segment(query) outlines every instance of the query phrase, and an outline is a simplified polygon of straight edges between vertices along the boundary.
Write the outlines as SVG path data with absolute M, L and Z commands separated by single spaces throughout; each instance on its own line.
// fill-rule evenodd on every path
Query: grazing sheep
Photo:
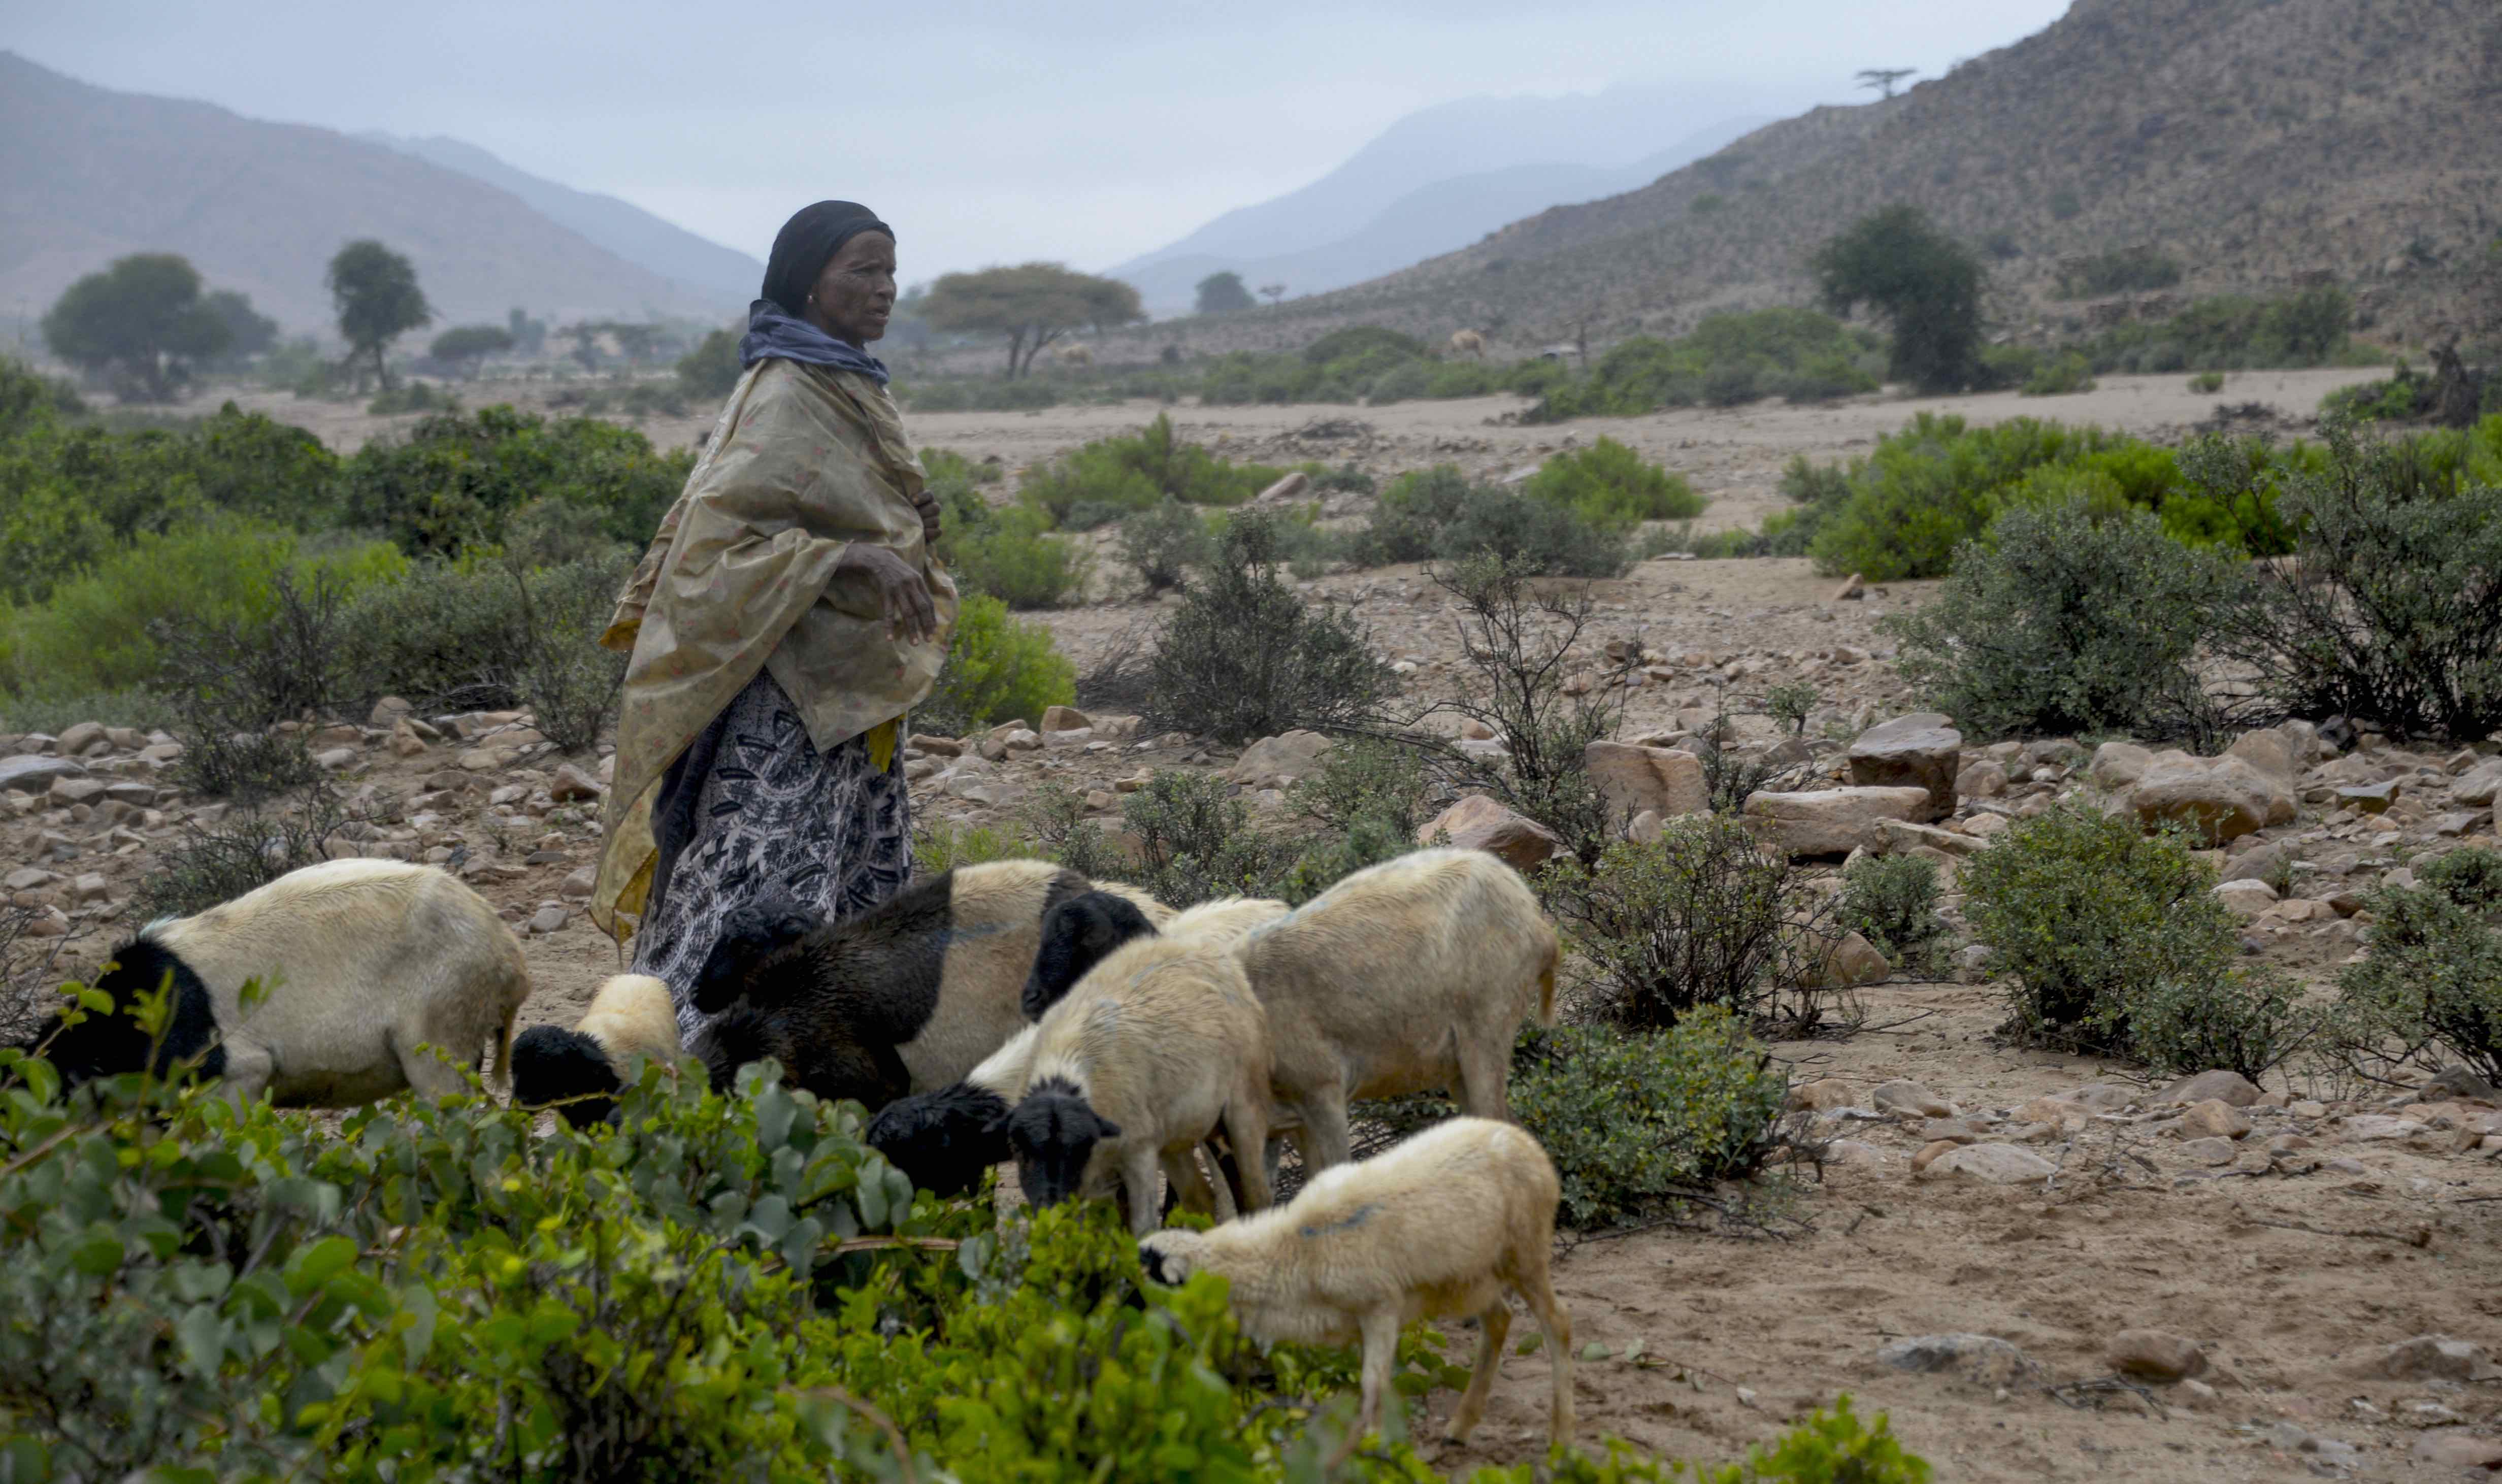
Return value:
M 266 1094 L 283 1106 L 353 1106 L 409 1088 L 436 1097 L 464 1090 L 461 1063 L 481 1064 L 493 1047 L 498 1076 L 511 1075 L 514 1018 L 530 990 L 521 948 L 512 931 L 478 894 L 439 868 L 354 857 L 306 867 L 197 915 L 152 922 L 94 983 L 126 1009 L 135 995 L 171 984 L 174 1013 L 152 1068 L 160 1075 L 191 1059 L 239 1100 Z M 64 1029 L 56 1013 L 28 1046 L 51 1040 L 47 1056 L 70 1083 L 140 1069 L 150 1063 L 150 1038 L 133 1018 L 115 1012 Z M 247 1008 L 241 992 L 254 980 L 266 993 Z
M 881 1110 L 866 1129 L 865 1138 L 921 1188 L 951 1197 L 973 1190 L 987 1168 L 1013 1158 L 1004 1127 L 1005 1114 L 1025 1091 L 1037 1028 L 1029 1026 L 957 1085 L 897 1099 Z M 1230 943 L 1258 923 L 1285 913 L 1281 902 L 1228 898 L 1176 914 L 1129 888 L 1099 883 L 1097 888 L 1055 906 L 1045 918 L 1036 970 L 1052 952 L 1054 927 L 1075 908 L 1084 916 L 1118 914 L 1133 925 L 1132 936 L 1155 936 L 1159 930 L 1151 917 L 1161 915 L 1167 938 Z M 1068 978 L 1071 983 L 1100 959 L 1088 958 Z M 1200 1189 L 1194 1181 L 1180 1188 L 1196 1206 Z M 1029 1005 L 1034 991 L 1030 978 L 1026 993 Z
M 558 1103 L 558 1113 L 577 1129 L 609 1118 L 632 1058 L 639 1057 L 673 1064 L 684 1059 L 676 1013 L 667 984 L 650 975 L 620 974 L 602 983 L 586 1012 L 571 1029 L 546 1024 L 525 1029 L 514 1042 L 512 1084 L 515 1102 L 528 1107 Z
M 781 1062 L 789 1081 L 827 1099 L 855 1098 L 875 1110 L 910 1093 L 936 1090 L 963 1079 L 1024 1026 L 1017 1001 L 1034 956 L 1043 915 L 1053 906 L 1089 889 L 1085 876 L 1046 861 L 1007 860 L 966 866 L 916 882 L 889 901 L 859 915 L 813 927 L 724 970 L 711 960 L 692 995 L 697 1011 L 719 1015 L 696 1033 L 692 1046 L 718 1090 L 730 1087 L 738 1067 L 767 1055 Z
M 1481 333 L 1473 329 L 1465 328 L 1454 332 L 1449 338 L 1448 349 L 1453 355 L 1467 354 L 1482 361 L 1485 352 L 1485 340 Z
M 1559 946 L 1556 933 L 1519 874 L 1483 851 L 1421 850 L 1353 874 L 1288 915 L 1252 928 L 1236 948 L 1268 1018 L 1274 1063 L 1271 1079 L 1274 1127 L 1296 1127 L 1307 1165 L 1317 1169 L 1344 1163 L 1348 1156 L 1347 1102 L 1446 1088 L 1468 1115 L 1507 1119 L 1506 1078 L 1517 1027 L 1531 1013 L 1551 1024 Z
M 1474 1314 L 1481 1328 L 1471 1381 L 1447 1429 L 1449 1438 L 1463 1442 L 1481 1417 L 1511 1320 L 1504 1291 L 1519 1293 L 1541 1327 L 1552 1374 L 1550 1442 L 1569 1445 L 1573 1432 L 1570 1316 L 1555 1297 L 1549 1279 L 1549 1255 L 1560 1184 L 1552 1163 L 1534 1136 L 1507 1123 L 1461 1116 L 1426 1130 L 1371 1159 L 1321 1172 L 1285 1206 L 1204 1231 L 1163 1231 L 1142 1239 L 1139 1259 L 1149 1278 L 1172 1286 L 1202 1269 L 1230 1279 L 1232 1303 L 1244 1332 L 1263 1342 L 1363 1344 L 1360 1426 L 1339 1452 L 1379 1426 L 1403 1325 L 1420 1320 Z
M 1194 1151 L 1220 1124 L 1236 1149 L 1263 1149 L 1267 1138 L 1268 1048 L 1265 1017 L 1229 944 L 1160 935 L 1133 941 L 1103 961 L 1036 1026 L 1026 1094 L 1000 1123 L 1015 1155 L 1023 1190 L 1038 1206 L 1107 1191 L 1116 1180 L 1127 1198 L 1133 1231 L 1151 1231 L 1157 1222 L 1156 1177 L 1161 1167 L 1180 1190 L 1205 1191 Z M 1240 1206 L 1255 1211 L 1268 1203 L 1268 1182 L 1258 1161 L 1245 1161 Z
M 1061 364 L 1071 367 L 1090 367 L 1093 363 L 1093 355 L 1090 346 L 1072 343 L 1062 346 L 1056 354 Z
M 1044 919 L 1034 965 L 1021 996 L 1021 1010 L 1031 1020 L 1037 1020 L 1104 957 L 1132 939 L 1162 931 L 1198 938 L 1234 940 L 1259 925 L 1286 914 L 1286 904 L 1268 899 L 1225 897 L 1199 904 L 1159 923 L 1125 894 L 1130 889 L 1100 886 L 1056 905 Z

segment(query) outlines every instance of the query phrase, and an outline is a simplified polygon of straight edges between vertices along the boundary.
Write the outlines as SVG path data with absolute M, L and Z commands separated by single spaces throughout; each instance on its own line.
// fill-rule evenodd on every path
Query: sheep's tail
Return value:
M 1550 1027 L 1554 1025 L 1557 975 L 1560 961 L 1560 936 L 1551 930 L 1540 969 L 1538 982 L 1539 997 L 1538 1016 L 1540 1026 Z
M 514 1052 L 518 1008 L 505 1014 L 495 1054 L 493 1070 L 489 1082 L 490 1088 L 510 1094 L 513 1086 Z

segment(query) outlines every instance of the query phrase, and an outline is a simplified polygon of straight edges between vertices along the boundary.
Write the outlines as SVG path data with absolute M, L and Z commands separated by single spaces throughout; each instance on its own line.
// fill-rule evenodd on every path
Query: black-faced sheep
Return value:
M 113 995 L 118 1010 L 64 1029 L 55 1014 L 28 1045 L 51 1042 L 46 1054 L 70 1083 L 140 1069 L 149 1060 L 150 1039 L 125 1010 L 138 995 L 171 983 L 174 1012 L 154 1070 L 192 1061 L 239 1100 L 265 1093 L 284 1106 L 351 1106 L 412 1088 L 433 1097 L 462 1091 L 464 1066 L 483 1063 L 491 1050 L 497 1074 L 510 1077 L 514 1019 L 530 989 L 519 940 L 476 892 L 435 867 L 368 859 L 349 859 L 305 867 L 196 916 L 152 922 L 118 954 L 94 986 Z M 248 1008 L 241 1002 L 245 985 L 257 980 L 265 994 Z
M 1506 1123 L 1462 1116 L 1432 1128 L 1366 1162 L 1318 1173 L 1287 1205 L 1203 1231 L 1163 1231 L 1141 1240 L 1140 1265 L 1153 1281 L 1175 1286 L 1202 1269 L 1230 1279 L 1232 1305 L 1245 1333 L 1264 1342 L 1362 1343 L 1362 1411 L 1356 1436 L 1379 1427 L 1402 1327 L 1416 1320 L 1475 1315 L 1481 1329 L 1472 1375 L 1446 1433 L 1462 1441 L 1481 1417 L 1510 1322 L 1505 1291 L 1519 1293 L 1542 1330 L 1552 1374 L 1551 1441 L 1569 1445 L 1573 1430 L 1570 1316 L 1553 1295 L 1548 1257 L 1560 1184 L 1552 1163 L 1534 1137 Z
M 1157 1174 L 1167 1173 L 1177 1189 L 1205 1191 L 1196 1161 L 1196 1148 L 1221 1126 L 1236 1149 L 1262 1149 L 1267 1138 L 1268 1053 L 1265 1017 L 1231 946 L 1170 935 L 1133 941 L 1102 961 L 1036 1025 L 1026 1093 L 1001 1122 L 1017 1162 L 1023 1192 L 1039 1206 L 1110 1191 L 1116 1181 L 1127 1198 L 1133 1232 L 1150 1231 L 1157 1222 Z M 1250 1211 L 1267 1206 L 1269 1187 L 1258 1161 L 1245 1161 L 1240 1205 Z
M 1136 899 L 1116 888 L 1100 887 L 1056 905 L 1045 917 L 1034 964 L 1020 1000 L 1026 1018 L 1036 1021 L 1103 958 L 1131 940 L 1162 931 L 1207 940 L 1217 937 L 1237 938 L 1253 928 L 1286 914 L 1286 904 L 1271 899 L 1229 897 L 1202 902 L 1160 922 L 1138 907 Z
M 1269 1019 L 1274 1127 L 1297 1127 L 1306 1164 L 1319 1170 L 1348 1159 L 1347 1103 L 1446 1088 L 1466 1114 L 1507 1119 L 1507 1072 L 1518 1026 L 1532 1012 L 1550 1023 L 1560 943 L 1519 874 L 1483 851 L 1423 850 L 1350 875 L 1308 903 L 1251 930 L 1236 949 Z
M 684 1059 L 676 1012 L 666 983 L 649 975 L 620 974 L 602 983 L 583 1017 L 569 1029 L 547 1024 L 525 1029 L 514 1040 L 512 1081 L 514 1100 L 525 1106 L 556 1104 L 560 1115 L 578 1129 L 608 1118 L 633 1060 L 640 1058 L 673 1064 Z
M 1085 876 L 1036 860 L 969 865 L 916 882 L 884 904 L 850 918 L 818 926 L 696 987 L 693 997 L 699 1012 L 719 1015 L 697 1033 L 691 1048 L 704 1062 L 716 1088 L 727 1089 L 741 1065 L 768 1055 L 783 1063 L 788 1081 L 828 1099 L 856 1098 L 874 1110 L 911 1093 L 930 1091 L 961 1080 L 1024 1027 L 1017 1000 L 1033 960 L 1043 915 L 1053 906 L 1089 889 Z
M 1030 1025 L 957 1085 L 897 1099 L 879 1112 L 866 1129 L 865 1138 L 921 1188 L 951 1197 L 972 1190 L 986 1169 L 1012 1158 L 1002 1120 L 1025 1091 L 1037 1029 Z M 1195 942 L 1232 943 L 1256 925 L 1286 912 L 1283 902 L 1229 898 L 1174 913 L 1122 886 L 1102 885 L 1058 905 L 1045 917 L 1037 964 L 1051 950 L 1055 928 L 1080 903 L 1091 913 L 1118 912 L 1142 937 L 1156 934 L 1159 916 L 1166 935 Z M 1100 959 L 1086 959 L 1079 975 Z

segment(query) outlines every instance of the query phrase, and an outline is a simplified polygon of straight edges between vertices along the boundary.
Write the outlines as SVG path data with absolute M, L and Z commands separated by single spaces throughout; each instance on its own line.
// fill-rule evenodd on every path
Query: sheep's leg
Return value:
M 1308 1102 L 1303 1109 L 1303 1127 L 1299 1141 L 1303 1151 L 1307 1177 L 1324 1169 L 1347 1163 L 1352 1158 L 1347 1109 L 1343 1095 Z
M 1215 1214 L 1217 1203 L 1216 1196 L 1198 1164 L 1195 1150 L 1173 1151 L 1163 1152 L 1160 1163 L 1170 1193 L 1162 1209 L 1168 1211 L 1175 1206 L 1198 1214 L 1210 1215 Z
M 1365 1315 L 1361 1322 L 1362 1351 L 1360 1410 L 1356 1428 L 1342 1440 L 1330 1465 L 1334 1467 L 1344 1460 L 1364 1436 L 1380 1429 L 1385 1402 L 1396 1404 L 1391 1386 L 1400 1331 L 1400 1312 L 1395 1305 L 1382 1307 Z
M 1538 1321 L 1550 1360 L 1552 1380 L 1551 1442 L 1569 1446 L 1574 1428 L 1572 1371 L 1572 1332 L 1570 1315 L 1555 1297 L 1549 1280 L 1548 1248 L 1542 1243 L 1522 1249 L 1515 1257 L 1516 1275 L 1512 1282 Z
M 445 1041 L 425 1017 L 410 1017 L 394 1027 L 389 1040 L 409 1088 L 433 1100 L 463 1093 L 468 1085 L 467 1069 L 451 1060 L 454 1047 L 462 1043 Z
M 275 1059 L 269 1048 L 235 1036 L 222 1041 L 225 1057 L 220 1092 L 238 1108 L 262 1096 L 267 1090 L 275 1072 Z
M 1142 1138 L 1121 1155 L 1120 1179 L 1128 1197 L 1129 1223 L 1133 1236 L 1143 1236 L 1155 1231 L 1160 1223 L 1157 1180 L 1161 1170 L 1160 1153 Z
M 1468 1387 L 1445 1432 L 1446 1438 L 1462 1444 L 1480 1420 L 1497 1371 L 1510 1322 L 1509 1305 L 1499 1296 L 1477 1317 L 1480 1329 L 1478 1350 Z
M 1507 1100 L 1507 1077 L 1510 1049 L 1508 1040 L 1500 1046 L 1463 1036 L 1455 1058 L 1454 1099 L 1466 1115 L 1510 1122 Z
M 1229 1141 L 1236 1150 L 1264 1149 L 1268 1142 L 1268 1112 L 1261 1085 L 1248 1085 L 1229 1103 L 1223 1114 L 1223 1126 Z M 1268 1172 L 1259 1160 L 1240 1161 L 1237 1175 L 1243 1187 L 1239 1195 L 1240 1210 L 1245 1213 L 1267 1209 L 1272 1202 L 1272 1190 Z

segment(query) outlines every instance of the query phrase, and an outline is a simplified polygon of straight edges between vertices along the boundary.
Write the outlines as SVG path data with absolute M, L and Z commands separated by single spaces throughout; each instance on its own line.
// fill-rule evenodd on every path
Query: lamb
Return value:
M 529 1107 L 557 1103 L 559 1114 L 578 1129 L 609 1118 L 632 1059 L 639 1057 L 672 1065 L 684 1059 L 676 1012 L 667 984 L 650 975 L 621 974 L 607 979 L 595 993 L 587 1011 L 571 1029 L 546 1024 L 524 1030 L 514 1043 L 512 1080 L 514 1101 Z
M 1558 937 L 1520 875 L 1490 855 L 1470 849 L 1424 849 L 1355 873 L 1291 913 L 1251 929 L 1236 949 L 1267 1014 L 1275 1058 L 1271 1078 L 1274 1127 L 1298 1129 L 1305 1163 L 1318 1170 L 1348 1159 L 1347 1102 L 1447 1088 L 1466 1114 L 1508 1119 L 1506 1073 L 1518 1026 L 1533 1009 L 1542 1024 L 1552 1024 Z
M 1133 941 L 1107 958 L 1036 1025 L 1026 1094 L 998 1124 L 1014 1152 L 1024 1192 L 1039 1206 L 1120 1186 L 1127 1199 L 1133 1232 L 1143 1233 L 1157 1223 L 1156 1179 L 1160 1166 L 1180 1190 L 1205 1191 L 1194 1151 L 1220 1124 L 1236 1149 L 1263 1149 L 1267 1138 L 1268 1052 L 1266 1019 L 1230 944 L 1161 935 Z M 1258 1210 L 1268 1204 L 1269 1187 L 1260 1161 L 1243 1161 L 1241 1209 Z
M 1014 1100 L 1025 1094 L 1037 1028 L 1029 1026 L 957 1085 L 896 1100 L 878 1113 L 866 1130 L 865 1139 L 919 1187 L 947 1197 L 971 1191 L 987 1169 L 1013 1157 L 1002 1123 Z M 1128 888 L 1102 884 L 1058 905 L 1045 917 L 1034 975 L 1042 975 L 1058 931 L 1064 945 L 1059 963 L 1070 962 L 1065 942 L 1077 925 L 1115 916 L 1130 927 L 1122 938 L 1157 935 L 1156 913 L 1165 916 L 1164 934 L 1177 939 L 1232 943 L 1250 928 L 1286 912 L 1284 903 L 1228 897 L 1175 914 Z M 1053 1002 L 1103 956 L 1099 953 L 1078 964 L 1051 997 Z M 1031 1015 L 1035 990 L 1030 977 L 1024 998 Z
M 71 1084 L 148 1067 L 160 1075 L 190 1062 L 239 1101 L 266 1094 L 282 1106 L 356 1106 L 408 1088 L 437 1097 L 464 1090 L 463 1064 L 483 1065 L 491 1047 L 498 1076 L 510 1079 L 515 1018 L 530 988 L 521 947 L 511 930 L 477 893 L 437 867 L 353 857 L 302 868 L 193 917 L 159 919 L 118 951 L 94 986 L 112 995 L 118 1010 L 65 1029 L 56 1013 L 33 1039 Z M 169 986 L 174 999 L 167 1033 L 151 1062 L 151 1038 L 126 1012 L 135 995 Z M 242 992 L 255 980 L 265 993 L 247 1007 Z
M 1361 1422 L 1340 1452 L 1379 1426 L 1402 1326 L 1415 1320 L 1474 1314 L 1481 1330 L 1470 1383 L 1445 1433 L 1463 1443 L 1481 1417 L 1511 1320 L 1504 1291 L 1519 1293 L 1539 1324 L 1552 1371 L 1550 1441 L 1569 1445 L 1573 1432 L 1570 1317 L 1551 1289 L 1548 1260 L 1561 1183 L 1539 1142 L 1516 1126 L 1463 1116 L 1437 1126 L 1362 1164 L 1337 1165 L 1315 1176 L 1286 1206 L 1204 1231 L 1166 1230 L 1144 1237 L 1138 1255 L 1149 1279 L 1177 1286 L 1198 1270 L 1225 1276 L 1242 1331 L 1262 1342 L 1362 1343 Z
M 718 1089 L 727 1090 L 741 1065 L 768 1055 L 780 1062 L 790 1082 L 827 1099 L 857 1098 L 871 1109 L 962 1080 L 1023 1027 L 1018 998 L 1035 952 L 1042 917 L 1052 906 L 1090 889 L 1083 874 L 1039 860 L 1005 860 L 968 866 L 920 880 L 879 907 L 788 936 L 752 958 L 710 959 L 691 996 L 697 1011 L 719 1016 L 699 1029 L 691 1045 Z
M 1021 996 L 1021 1009 L 1029 1020 L 1037 1020 L 1104 957 L 1132 939 L 1157 933 L 1160 924 L 1115 888 L 1099 888 L 1058 904 L 1045 917 L 1033 967 Z M 1234 940 L 1251 928 L 1287 913 L 1286 904 L 1271 899 L 1225 897 L 1199 904 L 1173 917 L 1161 930 L 1196 938 Z

